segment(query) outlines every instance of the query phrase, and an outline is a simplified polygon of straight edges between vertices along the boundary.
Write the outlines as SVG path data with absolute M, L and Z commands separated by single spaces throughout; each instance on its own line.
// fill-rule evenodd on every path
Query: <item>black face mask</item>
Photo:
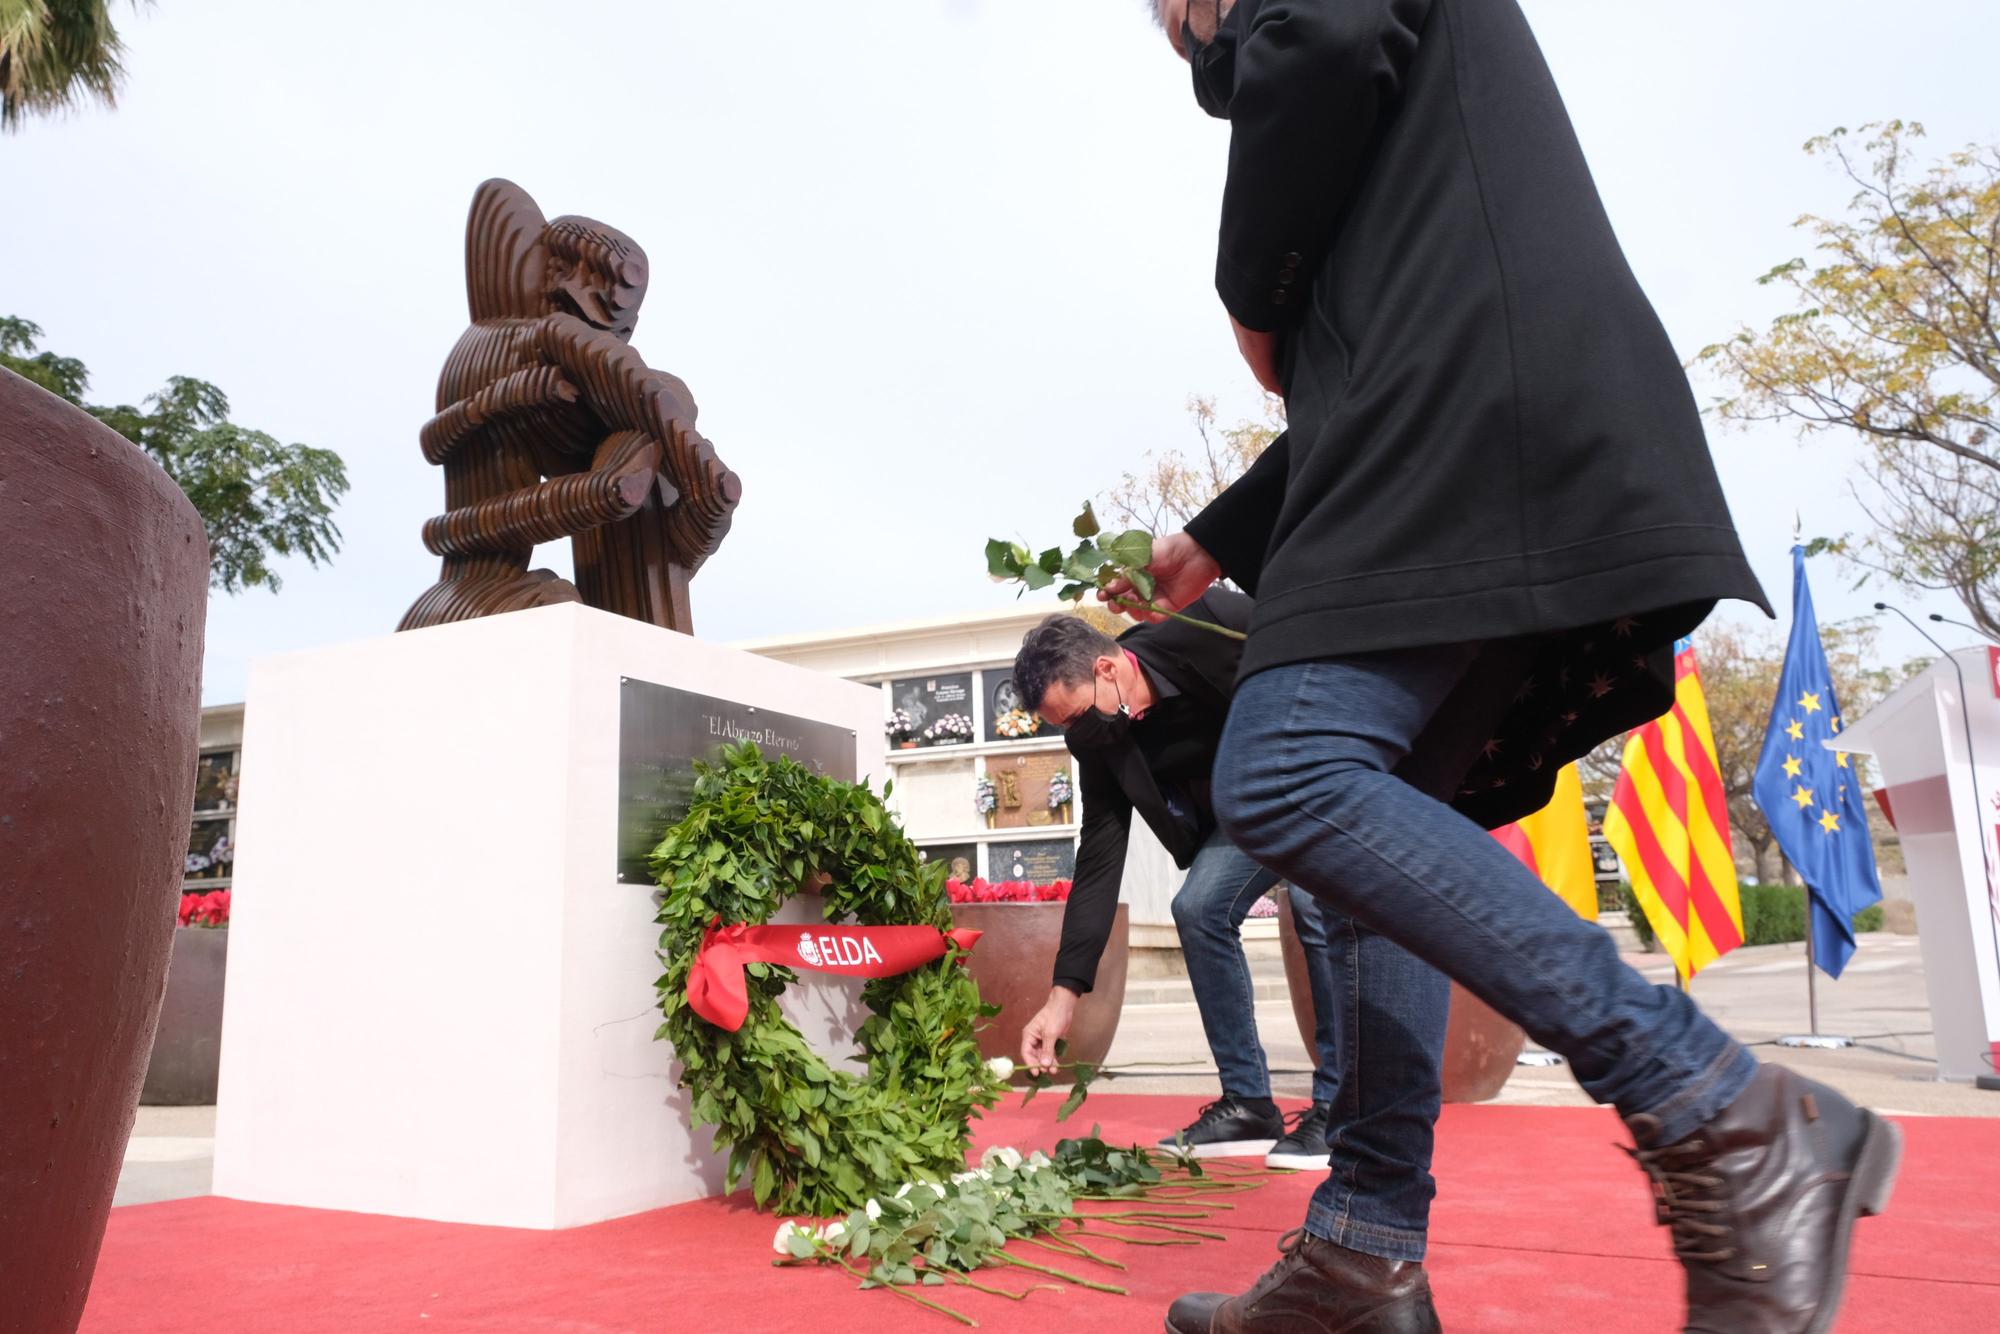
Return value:
M 1096 708 L 1097 679 L 1093 677 L 1093 703 L 1070 720 L 1063 730 L 1066 738 L 1076 746 L 1091 750 L 1103 749 L 1119 745 L 1128 739 L 1131 716 L 1122 699 L 1122 690 L 1118 690 L 1118 703 L 1115 713 L 1103 713 Z
M 1190 16 L 1183 14 L 1182 43 L 1190 65 L 1195 99 L 1202 110 L 1212 117 L 1226 119 L 1234 88 L 1234 62 L 1238 36 L 1233 22 L 1239 5 L 1218 20 L 1214 40 L 1205 44 L 1194 35 Z

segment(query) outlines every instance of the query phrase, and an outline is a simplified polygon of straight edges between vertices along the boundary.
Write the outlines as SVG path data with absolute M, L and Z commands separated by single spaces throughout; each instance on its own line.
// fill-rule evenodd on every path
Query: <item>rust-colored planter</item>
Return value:
M 982 930 L 983 934 L 966 962 L 985 1002 L 1002 1008 L 979 1033 L 980 1051 L 989 1058 L 1004 1056 L 1019 1063 L 1023 1028 L 1048 998 L 1061 932 L 1064 903 L 1030 903 L 952 904 L 954 926 Z M 1068 1039 L 1067 1060 L 1100 1063 L 1109 1051 L 1122 1013 L 1129 958 L 1129 923 L 1127 906 L 1118 905 L 1111 935 L 1099 964 L 1093 990 L 1081 999 Z
M 157 465 L 95 418 L 11 373 L 0 369 L 0 623 L 8 645 L 0 663 L 0 991 L 0 1258 L 7 1328 L 54 1334 L 75 1330 L 93 1273 L 160 1008 L 192 810 L 209 552 L 199 515 Z
M 1447 1102 L 1481 1102 L 1496 1096 L 1511 1075 L 1526 1040 L 1522 1030 L 1453 981 L 1442 1063 L 1443 1100 Z M 1304 952 L 1296 934 L 1288 891 L 1278 896 L 1282 954 L 1295 1020 L 1308 1053 L 1315 1051 L 1315 1008 L 1305 968 Z
M 175 931 L 164 1000 L 140 1099 L 141 1105 L 181 1106 L 214 1104 L 216 1098 L 226 962 L 229 933 L 227 928 L 180 927 Z

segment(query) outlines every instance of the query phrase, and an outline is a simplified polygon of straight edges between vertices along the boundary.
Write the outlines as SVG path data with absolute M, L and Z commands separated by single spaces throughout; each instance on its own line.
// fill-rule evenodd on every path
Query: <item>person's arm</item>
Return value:
M 1069 1032 L 1080 997 L 1092 988 L 1097 964 L 1107 943 L 1116 910 L 1130 826 L 1131 802 L 1100 761 L 1076 757 L 1085 815 L 1070 896 L 1065 905 L 1063 929 L 1050 994 L 1041 1009 L 1024 1026 L 1021 1043 L 1022 1064 L 1031 1072 L 1054 1073 L 1058 1063 L 1056 1044 Z
M 1281 508 L 1289 478 L 1289 436 L 1282 432 L 1242 475 L 1186 524 L 1185 535 L 1194 540 L 1239 587 L 1254 597 L 1269 543 Z
M 1223 200 L 1216 277 L 1218 293 L 1232 317 L 1249 330 L 1268 331 L 1296 322 L 1341 212 L 1347 205 L 1385 117 L 1398 98 L 1431 5 L 1427 0 L 1239 0 L 1248 10 L 1235 56 L 1235 81 L 1228 109 L 1232 141 Z
M 1072 885 L 1065 907 L 1061 937 L 1052 982 L 1079 995 L 1091 991 L 1099 959 L 1108 942 L 1117 907 L 1129 837 L 1132 810 L 1130 801 L 1105 766 L 1095 758 L 1076 758 L 1084 815 Z

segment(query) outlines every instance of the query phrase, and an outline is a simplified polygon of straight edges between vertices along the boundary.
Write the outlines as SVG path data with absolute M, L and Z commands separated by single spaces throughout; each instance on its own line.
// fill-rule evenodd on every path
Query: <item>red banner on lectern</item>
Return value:
M 742 967 L 752 963 L 766 963 L 853 976 L 884 977 L 903 973 L 944 956 L 951 946 L 968 952 L 982 933 L 968 928 L 943 931 L 931 926 L 839 926 L 751 925 L 741 923 L 709 927 L 688 977 L 686 992 L 689 1004 L 703 1019 L 734 1033 L 747 1018 L 748 996 Z

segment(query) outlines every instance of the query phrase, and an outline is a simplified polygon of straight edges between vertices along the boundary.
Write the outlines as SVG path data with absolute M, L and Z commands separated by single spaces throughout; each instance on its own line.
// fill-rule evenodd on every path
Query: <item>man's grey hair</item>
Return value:
M 1091 679 L 1097 659 L 1119 653 L 1117 642 L 1078 615 L 1057 613 L 1047 617 L 1025 635 L 1014 664 L 1012 680 L 1025 708 L 1039 712 L 1048 689 L 1054 684 L 1083 685 Z

